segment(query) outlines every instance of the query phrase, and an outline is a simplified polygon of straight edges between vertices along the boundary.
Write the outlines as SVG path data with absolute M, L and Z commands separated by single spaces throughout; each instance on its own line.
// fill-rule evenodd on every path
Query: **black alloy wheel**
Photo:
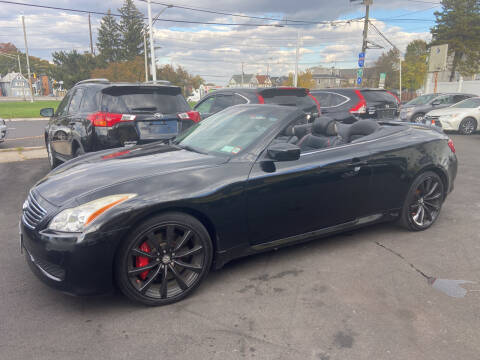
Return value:
M 179 301 L 188 295 L 198 286 L 208 273 L 212 260 L 212 246 L 209 234 L 203 225 L 196 219 L 188 215 L 180 213 L 166 213 L 152 218 L 141 224 L 126 240 L 122 245 L 118 254 L 116 264 L 116 275 L 119 286 L 123 293 L 131 299 L 146 305 L 163 305 Z
M 459 126 L 459 132 L 464 135 L 469 135 L 476 131 L 477 126 L 477 123 L 475 119 L 470 117 L 469 117 L 462 120 Z
M 401 222 L 404 227 L 414 231 L 420 231 L 429 228 L 438 218 L 444 198 L 444 186 L 442 181 L 436 173 L 429 171 L 418 176 L 412 185 L 406 198 L 402 211 Z

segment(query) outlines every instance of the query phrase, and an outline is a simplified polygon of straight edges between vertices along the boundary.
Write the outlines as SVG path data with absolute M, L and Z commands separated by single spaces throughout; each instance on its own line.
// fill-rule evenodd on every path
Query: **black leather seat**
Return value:
M 342 137 L 345 142 L 351 142 L 365 136 L 371 135 L 371 134 L 380 129 L 380 125 L 374 120 L 364 119 L 365 120 L 360 120 L 347 127 L 343 129 L 342 133 Z
M 315 120 L 312 127 L 311 133 L 303 136 L 297 144 L 301 149 L 302 151 L 306 151 L 324 148 L 341 144 L 343 142 L 340 137 L 338 137 L 337 133 L 335 120 L 331 118 L 326 116 L 322 116 Z

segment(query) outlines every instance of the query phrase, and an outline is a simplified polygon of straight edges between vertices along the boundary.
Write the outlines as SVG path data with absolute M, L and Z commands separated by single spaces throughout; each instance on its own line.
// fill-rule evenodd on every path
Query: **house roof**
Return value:
M 271 78 L 267 75 L 256 75 L 256 78 L 260 86 L 261 85 L 262 85 L 266 83 L 268 79 L 269 79 Z
M 21 73 L 12 72 L 7 74 L 2 78 L 1 77 L 0 82 L 10 82 L 16 78 L 16 77 L 20 75 L 24 81 L 25 80 L 27 79 L 20 74 Z

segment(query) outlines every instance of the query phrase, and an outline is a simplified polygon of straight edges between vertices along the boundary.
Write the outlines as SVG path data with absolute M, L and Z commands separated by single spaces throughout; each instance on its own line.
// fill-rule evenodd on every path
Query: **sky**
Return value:
M 354 68 L 362 45 L 363 21 L 358 19 L 365 15 L 365 6 L 349 0 L 244 0 L 240 1 L 226 0 L 152 0 L 152 12 L 154 16 L 168 4 L 175 5 L 166 9 L 154 26 L 157 64 L 181 65 L 193 74 L 200 74 L 206 81 L 222 85 L 227 83 L 232 74 L 240 74 L 243 68 L 245 73 L 267 74 L 274 76 L 285 75 L 294 71 L 297 37 L 300 41 L 299 69 L 303 70 L 315 66 L 346 68 Z M 24 52 L 24 45 L 21 16 L 25 17 L 30 55 L 51 60 L 51 52 L 63 50 L 90 51 L 88 20 L 87 14 L 0 3 L 0 43 L 11 42 Z M 403 52 L 410 41 L 417 39 L 430 40 L 430 29 L 434 24 L 434 12 L 440 10 L 439 0 L 373 0 L 370 10 L 370 17 L 378 29 L 396 46 Z M 100 12 L 105 12 L 109 9 L 115 14 L 124 0 L 50 0 L 28 1 L 16 0 L 25 3 Z M 368 67 L 383 53 L 392 47 L 371 28 L 368 40 L 384 48 L 367 50 L 366 61 Z M 94 45 L 102 15 L 91 14 Z M 135 4 L 143 14 L 148 15 L 145 1 L 135 0 Z M 249 24 L 245 25 L 211 25 L 186 23 L 181 21 L 195 21 L 226 24 Z M 207 11 L 196 11 L 175 7 L 181 6 Z M 207 10 L 235 15 L 213 14 Z M 275 20 L 251 18 L 245 16 L 268 18 Z M 272 25 L 277 26 L 249 26 L 255 24 Z

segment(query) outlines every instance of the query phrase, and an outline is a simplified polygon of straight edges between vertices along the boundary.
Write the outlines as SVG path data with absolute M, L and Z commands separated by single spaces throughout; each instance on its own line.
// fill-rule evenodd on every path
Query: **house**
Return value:
M 280 76 L 276 77 L 272 77 L 270 78 L 272 85 L 272 86 L 276 87 L 283 86 L 284 83 L 288 80 L 288 76 Z
M 256 75 L 256 79 L 258 83 L 258 87 L 272 87 L 272 82 L 269 75 Z
M 29 84 L 27 80 L 23 75 L 19 73 L 12 72 L 5 75 L 4 77 L 0 78 L 0 87 L 2 96 L 17 97 L 25 97 L 30 96 L 30 91 Z
M 228 87 L 247 87 L 254 88 L 259 86 L 258 80 L 254 74 L 243 74 L 238 75 L 233 75 L 230 80 L 227 86 Z
M 312 79 L 314 80 L 315 84 L 314 88 L 320 89 L 321 88 L 330 88 L 341 87 L 354 86 L 356 79 L 356 69 L 339 69 L 334 67 L 328 68 L 320 66 L 316 66 L 308 69 L 312 74 Z

